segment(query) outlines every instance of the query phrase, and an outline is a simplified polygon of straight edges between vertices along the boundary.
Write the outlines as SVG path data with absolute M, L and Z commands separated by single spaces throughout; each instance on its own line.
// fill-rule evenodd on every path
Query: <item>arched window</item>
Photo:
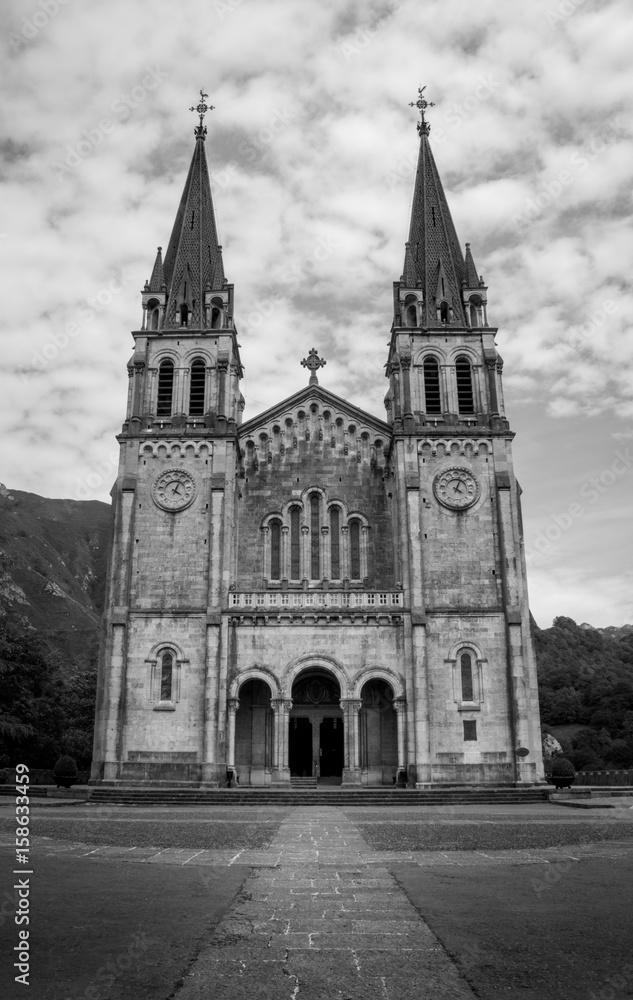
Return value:
M 471 326 L 474 327 L 480 326 L 480 316 L 481 300 L 479 296 L 472 296 L 470 299 L 470 312 Z
M 318 492 L 310 495 L 310 575 L 312 580 L 316 580 L 320 579 L 320 498 Z
M 440 305 L 440 319 L 442 323 L 448 323 L 449 319 L 449 307 L 447 301 L 442 301 Z
M 211 314 L 211 325 L 214 330 L 222 327 L 222 314 L 223 302 L 221 298 L 215 297 L 211 300 L 212 309 Z
M 180 307 L 180 326 L 186 327 L 188 324 L 189 309 L 187 305 L 183 303 Z
M 189 415 L 194 416 L 201 416 L 204 412 L 206 367 L 205 362 L 201 359 L 195 359 L 191 365 L 190 380 Z
M 332 507 L 330 511 L 330 536 L 331 574 L 332 580 L 340 580 L 340 509 L 337 507 Z
M 472 702 L 474 699 L 474 690 L 473 673 L 472 658 L 470 652 L 463 652 L 460 657 L 461 687 L 462 702 Z
M 168 359 L 160 363 L 158 379 L 157 416 L 171 416 L 172 410 L 173 387 L 174 377 L 174 365 L 172 360 Z
M 414 295 L 408 295 L 405 299 L 405 325 L 408 327 L 417 327 L 417 320 L 416 299 Z
M 300 510 L 297 506 L 291 508 L 290 515 L 290 544 L 291 566 L 291 580 L 300 580 Z
M 171 651 L 167 650 L 162 653 L 160 660 L 160 701 L 172 701 L 174 656 Z
M 456 373 L 458 408 L 459 414 L 470 414 L 474 413 L 474 402 L 472 382 L 471 366 L 468 358 L 461 356 L 456 359 Z
M 424 377 L 425 408 L 426 414 L 437 414 L 441 413 L 440 380 L 439 373 L 439 366 L 437 360 L 433 357 L 426 357 L 423 367 Z
M 271 579 L 277 581 L 281 579 L 281 522 L 276 519 L 270 522 L 271 567 Z
M 150 330 L 154 331 L 158 330 L 159 326 L 159 308 L 157 307 L 152 310 L 150 317 Z
M 351 579 L 358 581 L 361 577 L 360 538 L 360 522 L 357 520 L 352 520 L 349 526 L 350 548 L 350 561 Z

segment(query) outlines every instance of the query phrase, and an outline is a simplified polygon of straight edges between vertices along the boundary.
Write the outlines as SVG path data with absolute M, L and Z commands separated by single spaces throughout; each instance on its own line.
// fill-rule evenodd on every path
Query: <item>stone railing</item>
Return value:
M 388 612 L 404 607 L 403 591 L 277 591 L 251 592 L 233 592 L 229 594 L 229 609 L 244 609 L 250 612 L 255 610 L 292 611 L 306 610 L 313 611 L 317 610 L 330 611 L 337 609 L 353 609 Z
M 612 786 L 629 786 L 633 785 L 633 769 L 624 769 L 614 770 L 584 771 L 580 771 L 576 773 L 575 785 Z

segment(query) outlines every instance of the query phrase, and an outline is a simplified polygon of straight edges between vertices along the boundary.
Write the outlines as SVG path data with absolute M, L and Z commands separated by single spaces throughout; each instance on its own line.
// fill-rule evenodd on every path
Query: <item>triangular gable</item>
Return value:
M 385 422 L 357 406 L 318 385 L 308 385 L 267 410 L 245 422 L 238 428 L 238 438 L 243 439 L 251 436 L 261 429 L 265 428 L 276 420 L 281 420 L 286 414 L 300 406 L 309 407 L 312 402 L 318 402 L 322 407 L 334 409 L 339 413 L 345 415 L 360 425 L 372 430 L 383 438 L 390 439 L 392 434 L 391 427 Z

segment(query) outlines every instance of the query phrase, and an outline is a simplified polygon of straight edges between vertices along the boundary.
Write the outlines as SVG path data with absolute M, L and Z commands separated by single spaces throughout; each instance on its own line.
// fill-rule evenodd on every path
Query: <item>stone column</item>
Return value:
M 331 547 L 329 543 L 329 526 L 323 525 L 321 528 L 321 568 L 321 577 L 324 579 L 331 580 Z
M 219 361 L 217 365 L 218 383 L 218 416 L 227 416 L 226 411 L 226 383 L 228 368 L 228 361 Z
M 404 771 L 406 776 L 405 723 L 406 725 L 406 701 L 403 697 L 394 699 L 393 706 L 397 716 L 397 750 L 398 756 L 397 769 L 397 773 Z
M 344 719 L 344 763 L 342 779 L 343 786 L 360 784 L 360 735 L 359 712 L 362 706 L 362 701 L 354 699 L 343 699 L 340 703 Z
M 300 578 L 303 580 L 309 580 L 311 567 L 310 558 L 310 536 L 309 527 L 306 525 L 301 525 L 301 549 L 302 565 L 300 568 Z
M 230 697 L 227 701 L 227 731 L 226 754 L 226 768 L 227 772 L 235 772 L 235 742 L 236 714 L 239 707 L 239 699 Z
M 496 367 L 497 379 L 496 379 L 499 414 L 504 417 L 505 412 L 502 380 L 503 360 L 498 358 Z
M 455 394 L 453 390 L 453 380 L 451 377 L 452 370 L 450 366 L 442 364 L 440 368 L 441 396 L 443 405 L 442 409 L 444 413 L 455 413 L 457 408 L 457 403 Z
M 202 756 L 201 778 L 202 783 L 211 787 L 217 787 L 220 783 L 224 786 L 224 775 L 220 773 L 221 767 L 217 758 L 217 705 L 218 699 L 220 626 L 213 620 L 207 620 L 206 635 L 206 653 L 203 707 Z
M 212 378 L 213 370 L 208 364 L 205 368 L 205 388 L 203 412 L 205 415 L 212 407 Z
M 132 409 L 132 416 L 141 416 L 142 412 L 145 362 L 134 362 L 134 383 Z
M 313 768 L 314 776 L 318 778 L 320 775 L 321 760 L 320 755 L 320 726 L 324 718 L 323 714 L 318 715 L 311 715 L 310 720 L 312 727 L 312 748 Z
M 143 413 L 148 414 L 156 412 L 156 395 L 157 397 L 156 385 L 158 374 L 158 368 L 152 368 L 148 370 L 148 376 L 145 381 L 145 393 L 143 403 Z
M 407 357 L 401 357 L 400 363 L 402 374 L 402 382 L 404 409 L 404 418 L 412 417 L 411 389 L 410 382 L 411 356 Z
M 270 579 L 271 560 L 270 549 L 270 530 L 268 526 L 263 526 L 261 530 L 263 537 L 263 562 L 262 566 L 263 570 L 262 576 L 267 580 Z
M 114 780 L 120 777 L 119 770 L 120 764 L 119 760 L 120 712 L 123 693 L 123 684 L 125 653 L 126 627 L 122 625 L 113 625 L 112 630 L 112 641 L 107 692 L 105 738 L 104 769 L 103 778 L 107 780 Z
M 290 579 L 290 546 L 289 537 L 290 529 L 288 525 L 283 525 L 281 529 L 281 577 L 287 581 Z
M 496 379 L 496 359 L 491 359 L 486 361 L 486 365 L 488 374 L 488 382 L 490 402 L 490 412 L 493 416 L 499 413 L 499 409 Z
M 289 715 L 293 702 L 289 699 L 280 698 L 270 700 L 274 716 L 273 753 L 272 786 L 288 786 L 290 782 L 290 772 L 288 759 Z
M 485 392 L 482 383 L 482 366 L 473 363 L 471 370 L 474 408 L 475 413 L 483 412 L 485 409 Z
M 360 570 L 361 580 L 367 578 L 368 574 L 368 546 L 369 526 L 365 525 L 361 525 L 360 534 L 360 561 L 361 565 Z
M 340 548 L 340 580 L 349 580 L 350 573 L 349 532 L 349 527 L 346 525 L 342 525 L 340 531 L 341 531 Z

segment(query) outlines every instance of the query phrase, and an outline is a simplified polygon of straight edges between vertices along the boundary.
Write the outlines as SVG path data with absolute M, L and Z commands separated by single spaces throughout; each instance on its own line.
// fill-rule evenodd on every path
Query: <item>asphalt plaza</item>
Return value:
M 122 1000 L 254 997 L 403 997 L 522 997 L 545 998 L 633 996 L 633 970 L 630 965 L 633 817 L 629 809 L 570 810 L 544 803 L 528 806 L 406 808 L 395 815 L 378 808 L 136 808 L 114 807 L 106 816 L 89 806 L 33 809 L 32 975 L 29 996 L 44 1000 Z M 0 926 L 3 961 L 0 980 L 2 996 L 22 996 L 25 988 L 14 983 L 9 960 L 17 930 L 10 919 Z M 0 812 L 4 893 L 13 861 L 9 802 Z

